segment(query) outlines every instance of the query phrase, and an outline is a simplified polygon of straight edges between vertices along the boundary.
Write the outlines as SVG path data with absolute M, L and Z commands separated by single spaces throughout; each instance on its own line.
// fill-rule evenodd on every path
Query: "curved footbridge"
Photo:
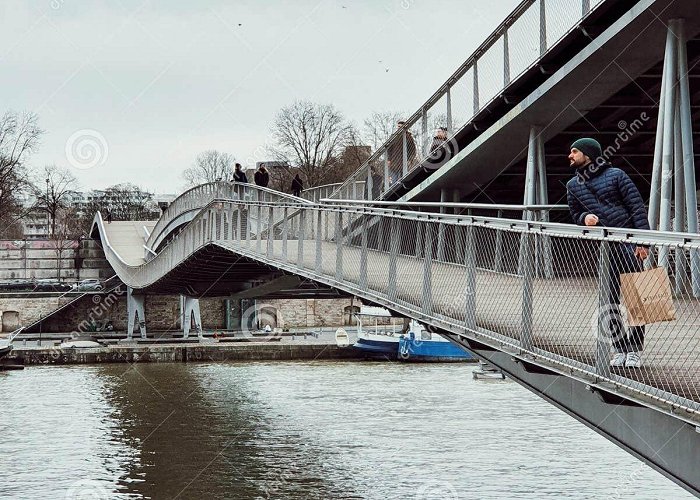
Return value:
M 129 288 L 130 327 L 143 320 L 143 295 L 182 293 L 188 319 L 200 296 L 227 296 L 245 291 L 251 296 L 271 293 L 352 295 L 421 321 L 505 371 L 511 378 L 562 409 L 694 493 L 700 494 L 700 331 L 700 301 L 693 294 L 692 274 L 687 270 L 700 253 L 700 237 L 696 234 L 590 228 L 552 223 L 420 211 L 427 207 L 357 202 L 315 203 L 255 187 L 221 183 L 201 186 L 181 196 L 143 238 L 134 237 L 140 223 L 106 224 L 99 213 L 94 217 L 93 236 L 100 239 L 110 264 Z M 627 242 L 650 245 L 661 266 L 673 259 L 687 263 L 672 274 L 677 320 L 648 326 L 642 369 L 609 368 L 610 340 L 607 329 L 614 305 L 609 304 L 609 261 L 616 247 Z M 188 211 L 187 223 L 172 223 Z M 464 212 L 468 205 L 454 205 L 455 211 Z M 509 207 L 515 210 L 542 209 L 535 207 Z

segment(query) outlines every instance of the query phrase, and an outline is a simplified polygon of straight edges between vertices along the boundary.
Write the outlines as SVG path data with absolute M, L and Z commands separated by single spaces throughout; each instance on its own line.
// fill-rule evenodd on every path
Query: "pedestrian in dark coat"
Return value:
M 298 173 L 297 173 L 293 179 L 291 185 L 291 190 L 293 195 L 297 197 L 299 197 L 300 196 L 303 189 L 303 182 Z
M 567 199 L 573 221 L 578 225 L 614 227 L 646 230 L 650 229 L 646 209 L 642 198 L 635 184 L 624 171 L 609 164 L 603 155 L 601 145 L 593 139 L 583 138 L 572 143 L 569 157 L 570 165 L 576 169 L 576 174 L 567 184 Z M 609 296 L 609 311 L 604 312 L 610 324 L 606 326 L 616 352 L 610 364 L 614 367 L 641 368 L 641 359 L 640 354 L 643 349 L 645 327 L 631 327 L 627 333 L 623 329 L 623 321 L 619 314 L 620 294 L 620 274 L 641 271 L 643 262 L 648 256 L 648 248 L 625 243 L 613 243 L 610 247 Z
M 233 178 L 233 182 L 245 183 L 249 183 L 246 175 L 242 168 L 241 164 L 237 163 L 236 162 Z
M 254 175 L 254 181 L 256 185 L 263 187 L 267 187 L 269 183 L 269 174 L 264 166 L 265 165 L 261 165 Z

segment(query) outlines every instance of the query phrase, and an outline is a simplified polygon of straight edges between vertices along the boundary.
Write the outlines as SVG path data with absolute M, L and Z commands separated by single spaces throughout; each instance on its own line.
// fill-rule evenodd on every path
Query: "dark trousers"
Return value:
M 612 243 L 610 251 L 609 300 L 610 304 L 620 305 L 620 274 L 643 271 L 642 263 L 634 253 L 635 246 L 622 243 Z M 643 348 L 645 332 L 645 326 L 630 327 L 626 332 L 621 316 L 611 314 L 609 328 L 613 346 L 617 352 L 641 352 Z

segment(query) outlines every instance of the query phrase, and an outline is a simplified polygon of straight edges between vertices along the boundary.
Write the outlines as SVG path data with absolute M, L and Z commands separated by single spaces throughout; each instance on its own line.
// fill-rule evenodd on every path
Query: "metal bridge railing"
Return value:
M 307 200 L 315 202 L 320 202 L 321 200 L 330 196 L 342 185 L 344 186 L 341 192 L 349 199 L 360 199 L 365 188 L 365 181 L 361 180 L 354 183 L 335 183 L 304 189 L 301 194 L 301 197 Z
M 336 198 L 375 200 L 415 168 L 437 169 L 452 158 L 458 151 L 455 135 L 465 127 L 515 80 L 533 66 L 568 33 L 576 28 L 580 22 L 605 0 L 524 0 L 489 37 L 406 122 L 405 126 L 395 132 L 370 157 L 366 162 L 329 196 Z M 434 140 L 434 132 L 441 127 L 447 128 L 447 133 L 444 142 Z M 365 189 L 352 191 L 351 186 L 358 182 L 366 182 Z
M 107 253 L 109 261 L 127 285 L 140 289 L 154 284 L 199 250 L 211 245 L 344 290 L 446 330 L 491 343 L 518 356 L 555 366 L 567 375 L 577 377 L 589 383 L 697 421 L 700 415 L 700 301 L 692 293 L 691 267 L 697 265 L 700 248 L 700 237 L 694 234 L 576 226 L 564 224 L 463 215 L 427 213 L 349 205 L 332 206 L 278 202 L 216 200 L 200 211 L 196 218 L 150 262 L 138 267 L 124 267 Z M 638 245 L 649 246 L 652 254 L 667 271 L 673 284 L 677 320 L 646 326 L 643 331 L 628 332 L 624 304 L 620 306 L 619 274 L 642 269 L 629 253 Z M 641 368 L 609 367 L 610 352 L 613 346 L 632 349 L 635 342 L 643 344 Z M 250 232 L 252 218 L 259 220 L 260 231 Z
M 147 238 L 146 245 L 149 249 L 157 249 L 167 237 L 176 227 L 194 218 L 199 211 L 216 199 L 244 199 L 277 201 L 281 199 L 292 201 L 306 202 L 305 200 L 267 188 L 248 183 L 243 183 L 220 181 L 211 183 L 202 184 L 186 191 L 176 198 L 165 210 Z

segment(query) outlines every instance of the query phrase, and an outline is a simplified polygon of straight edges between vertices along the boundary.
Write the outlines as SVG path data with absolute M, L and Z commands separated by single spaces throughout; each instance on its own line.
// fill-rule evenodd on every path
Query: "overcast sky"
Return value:
M 513 9 L 519 0 L 323 0 L 319 1 L 167 0 L 2 0 L 0 8 L 0 110 L 33 111 L 39 115 L 40 125 L 45 131 L 40 149 L 29 162 L 35 168 L 54 163 L 71 168 L 84 189 L 100 188 L 129 180 L 156 193 L 175 193 L 183 187 L 181 173 L 203 149 L 228 151 L 247 167 L 265 158 L 264 149 L 276 111 L 300 98 L 334 105 L 348 118 L 358 124 L 373 111 L 415 111 Z

